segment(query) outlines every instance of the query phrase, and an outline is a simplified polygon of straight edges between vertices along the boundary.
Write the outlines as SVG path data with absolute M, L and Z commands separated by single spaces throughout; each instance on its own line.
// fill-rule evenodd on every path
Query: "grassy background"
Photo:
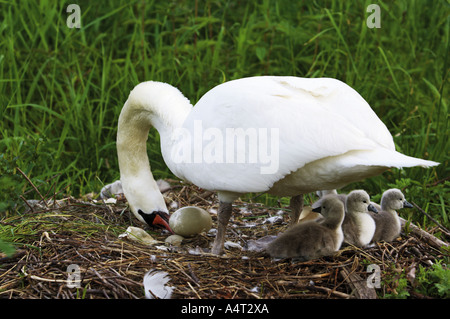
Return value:
M 450 10 L 448 1 L 258 1 L 243 2 L 222 0 L 212 1 L 76 1 L 81 9 L 81 29 L 69 29 L 66 24 L 68 4 L 75 1 L 32 1 L 0 1 L 0 215 L 20 214 L 13 206 L 20 201 L 19 196 L 31 187 L 16 168 L 20 168 L 28 176 L 44 195 L 59 192 L 59 197 L 69 194 L 76 197 L 94 191 L 98 192 L 103 185 L 119 178 L 115 139 L 118 115 L 130 91 L 137 83 L 147 80 L 165 81 L 177 87 L 194 103 L 209 89 L 227 80 L 256 75 L 291 75 L 305 77 L 331 77 L 340 79 L 356 89 L 369 103 L 391 132 L 399 151 L 409 155 L 441 162 L 439 168 L 427 169 L 391 170 L 378 177 L 351 185 L 346 190 L 362 186 L 377 200 L 384 189 L 394 186 L 404 189 L 408 200 L 415 202 L 449 228 L 448 216 L 450 184 L 449 180 L 448 73 Z M 160 155 L 158 135 L 153 130 L 149 139 L 149 151 L 154 175 L 158 178 L 171 176 Z M 367 7 L 372 2 L 381 6 L 381 29 L 366 27 Z M 410 211 L 403 214 L 421 225 L 432 225 L 426 217 Z M 274 199 L 263 195 L 260 200 L 273 204 Z M 24 198 L 38 198 L 35 192 L 28 192 Z

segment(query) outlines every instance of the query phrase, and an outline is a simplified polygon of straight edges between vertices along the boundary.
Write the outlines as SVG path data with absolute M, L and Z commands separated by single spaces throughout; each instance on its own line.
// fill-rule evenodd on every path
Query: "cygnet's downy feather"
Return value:
M 370 198 L 367 192 L 363 190 L 354 190 L 347 195 L 345 199 L 346 205 L 346 213 L 342 228 L 344 235 L 344 240 L 346 243 L 361 247 L 368 245 L 372 239 L 375 231 L 375 223 L 369 212 L 370 211 L 376 214 L 379 213 L 370 202 Z
M 402 192 L 398 189 L 393 188 L 388 190 L 383 193 L 381 201 L 381 211 L 377 214 L 371 214 L 371 217 L 374 219 L 376 226 L 375 232 L 373 238 L 373 242 L 383 241 L 390 242 L 399 236 L 401 231 L 401 223 L 396 210 L 404 208 L 412 208 L 413 206 L 408 202 L 406 200 Z
M 319 207 L 315 208 L 315 211 L 319 212 L 325 217 L 321 222 L 309 221 L 299 224 L 293 226 L 270 243 L 267 247 L 266 252 L 275 258 L 293 258 L 303 260 L 315 259 L 324 256 L 331 255 L 339 249 L 343 240 L 343 235 L 341 227 L 344 216 L 344 205 L 339 199 L 332 195 L 327 195 L 324 199 Z

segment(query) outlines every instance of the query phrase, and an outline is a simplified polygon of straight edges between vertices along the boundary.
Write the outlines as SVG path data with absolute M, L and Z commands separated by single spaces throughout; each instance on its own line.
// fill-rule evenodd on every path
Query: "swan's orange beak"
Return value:
M 170 233 L 174 234 L 174 233 L 170 227 L 169 224 L 169 220 L 170 216 L 167 213 L 163 212 L 154 212 L 155 216 L 156 215 L 153 221 L 152 225 L 156 227 L 167 229 Z
M 138 212 L 149 226 L 154 227 L 156 227 L 166 229 L 171 233 L 174 234 L 173 230 L 170 228 L 169 224 L 169 220 L 170 216 L 166 212 L 158 211 L 153 211 L 152 213 L 148 214 L 144 213 L 142 210 L 138 210 Z

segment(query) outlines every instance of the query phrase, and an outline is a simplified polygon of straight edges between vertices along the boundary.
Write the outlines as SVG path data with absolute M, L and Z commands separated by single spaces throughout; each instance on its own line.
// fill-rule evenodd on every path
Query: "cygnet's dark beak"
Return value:
M 149 226 L 154 227 L 165 229 L 169 231 L 170 233 L 175 234 L 172 230 L 169 225 L 169 221 L 170 215 L 165 212 L 159 211 L 155 211 L 149 214 L 143 213 L 141 209 L 138 212 L 143 218 Z
M 321 206 L 320 205 L 314 208 L 312 208 L 312 211 L 318 213 L 322 212 L 321 211 Z
M 403 208 L 413 208 L 414 206 L 410 203 L 408 201 L 404 200 L 403 203 Z
M 368 205 L 368 210 L 378 214 L 378 210 L 371 204 Z

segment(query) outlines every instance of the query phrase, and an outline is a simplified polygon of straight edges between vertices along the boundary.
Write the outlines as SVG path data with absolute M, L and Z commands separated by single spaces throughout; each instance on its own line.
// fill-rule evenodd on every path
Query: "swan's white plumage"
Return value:
M 410 157 L 396 152 L 392 136 L 364 99 L 353 89 L 341 81 L 327 78 L 308 79 L 302 78 L 265 76 L 240 79 L 223 83 L 210 90 L 193 107 L 180 91 L 168 84 L 157 82 L 143 82 L 133 89 L 121 112 L 118 125 L 117 146 L 122 186 L 131 208 L 138 219 L 145 222 L 140 213 L 168 212 L 164 199 L 155 182 L 149 166 L 146 147 L 149 129 L 153 125 L 161 136 L 161 151 L 166 164 L 175 175 L 202 188 L 218 192 L 220 203 L 226 203 L 219 211 L 219 230 L 212 251 L 219 254 L 223 246 L 224 230 L 231 212 L 231 202 L 241 194 L 249 192 L 269 192 L 277 195 L 292 196 L 314 191 L 340 188 L 352 182 L 379 174 L 390 167 L 435 166 L 439 163 Z M 207 161 L 202 152 L 196 163 L 195 151 L 216 150 L 230 146 L 227 140 L 214 139 L 215 132 L 225 138 L 227 129 L 258 130 L 258 140 L 266 133 L 271 162 L 277 164 L 276 169 L 269 173 L 262 174 L 262 169 L 271 163 L 261 161 L 262 148 L 258 144 L 258 158 L 253 163 L 249 159 L 249 148 L 245 149 L 244 162 L 226 161 L 224 156 L 221 162 Z M 173 156 L 182 152 L 192 154 L 189 160 L 175 161 Z M 200 122 L 201 133 L 209 132 L 210 136 L 200 135 L 200 139 L 194 139 Z M 232 150 L 236 152 L 239 147 L 236 143 Z M 279 143 L 272 145 L 272 138 Z
M 431 166 L 434 162 L 408 157 L 395 151 L 393 140 L 388 130 L 363 98 L 354 90 L 342 82 L 334 79 L 323 78 L 317 79 L 307 79 L 292 77 L 254 77 L 227 82 L 212 89 L 201 98 L 184 121 L 183 127 L 194 133 L 195 121 L 201 120 L 203 131 L 212 128 L 219 129 L 224 137 L 227 128 L 257 129 L 262 128 L 275 128 L 279 130 L 279 170 L 273 174 L 261 174 L 262 163 L 185 163 L 171 164 L 170 158 L 165 157 L 166 162 L 174 174 L 206 189 L 239 193 L 254 192 L 270 192 L 281 195 L 291 195 L 323 189 L 339 188 L 351 182 L 380 173 L 388 167 Z M 212 141 L 204 141 L 203 146 L 211 145 Z

